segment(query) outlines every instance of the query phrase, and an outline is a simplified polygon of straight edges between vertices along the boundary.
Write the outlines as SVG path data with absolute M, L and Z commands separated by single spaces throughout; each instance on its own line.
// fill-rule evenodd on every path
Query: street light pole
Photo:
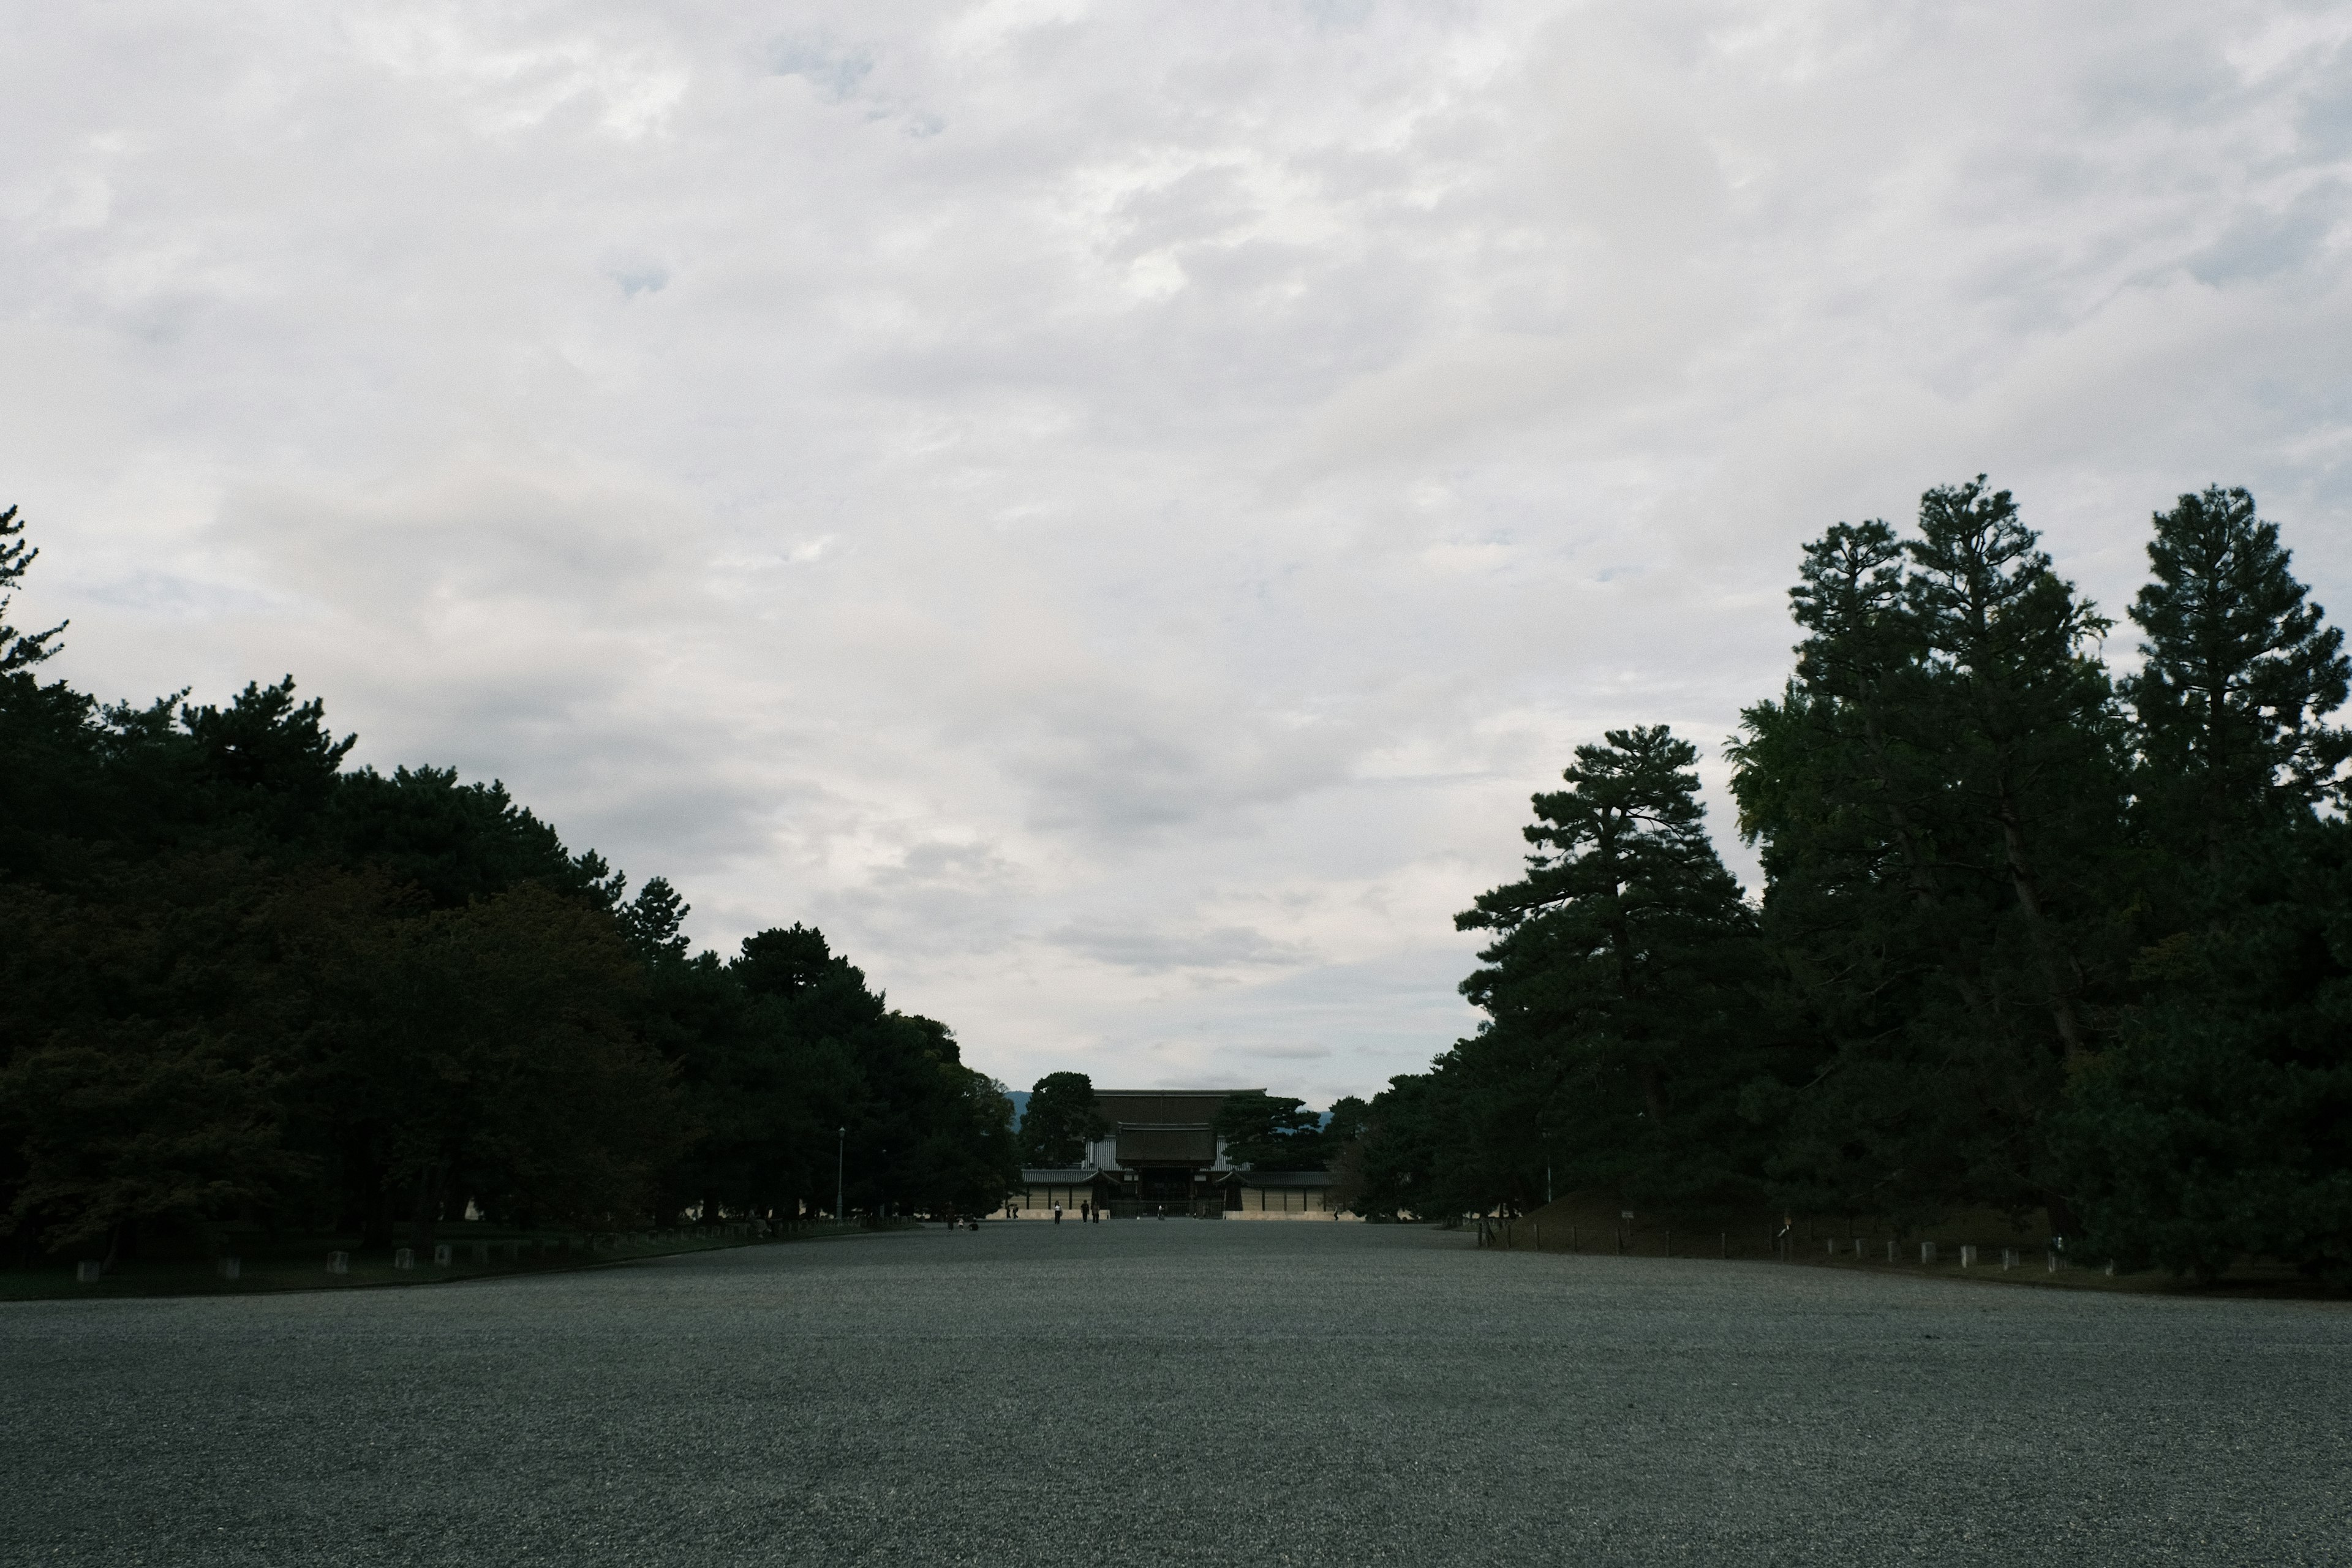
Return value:
M 846 1218 L 844 1205 L 844 1176 L 845 1154 L 845 1126 L 837 1130 L 836 1206 L 835 1211 L 836 1224 Z

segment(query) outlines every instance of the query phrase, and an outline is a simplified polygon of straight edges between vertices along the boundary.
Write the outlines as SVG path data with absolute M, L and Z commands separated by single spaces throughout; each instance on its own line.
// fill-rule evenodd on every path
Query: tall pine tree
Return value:
M 2213 1279 L 2247 1253 L 2288 1260 L 2326 1278 L 2352 1278 L 2352 827 L 2315 814 L 2352 743 L 2321 721 L 2345 702 L 2350 676 L 2340 637 L 2292 574 L 2290 557 L 2246 490 L 2212 487 L 2158 516 L 2148 551 L 2153 577 L 2132 607 L 2145 637 L 2143 668 L 2124 684 L 2138 721 L 2138 808 L 2147 871 L 2140 902 L 2169 927 L 2140 955 L 2138 1003 L 2125 1015 L 2120 1046 L 2076 1084 L 2065 1146 L 2095 1253 Z
M 1557 1142 L 1580 1181 L 1612 1182 L 1650 1198 L 1714 1187 L 1744 1163 L 1734 1149 L 1744 1131 L 1735 1109 L 1752 1028 L 1744 987 L 1758 959 L 1753 915 L 1706 833 L 1692 746 L 1659 726 L 1607 731 L 1604 744 L 1578 747 L 1563 789 L 1535 795 L 1527 877 L 1482 895 L 1456 926 L 1496 933 L 1462 990 L 1491 1020 L 1456 1052 L 1475 1079 L 1478 1061 L 1507 1058 L 1519 1095 L 1498 1109 L 1532 1149 Z
M 1873 1209 L 1917 1222 L 1960 1204 L 2066 1207 L 2054 1185 L 2044 1120 L 2062 1100 L 2066 1074 L 2094 1058 L 2121 963 L 2107 894 L 2123 856 L 2119 833 L 2126 775 L 2122 728 L 2095 647 L 2107 624 L 2058 575 L 2009 496 L 1979 479 L 1923 495 L 1916 535 L 1906 540 L 1882 521 L 1836 525 L 1808 549 L 1791 607 L 1805 632 L 1796 676 L 1780 700 L 1749 709 L 1733 753 L 1745 832 L 1763 844 L 1767 929 L 1822 1058 L 1797 1091 L 1759 1084 L 1749 1107 L 1786 1123 L 1776 1171 L 1792 1198 L 1811 1205 Z

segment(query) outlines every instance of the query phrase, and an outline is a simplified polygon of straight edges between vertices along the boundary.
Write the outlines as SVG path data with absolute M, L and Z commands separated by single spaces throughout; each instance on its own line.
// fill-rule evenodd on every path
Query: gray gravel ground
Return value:
M 2352 1313 L 2338 1306 L 2126 1298 L 1750 1264 L 1475 1252 L 1462 1236 L 1406 1227 L 1171 1221 L 1013 1226 L 713 1252 L 583 1273 L 402 1290 L 0 1306 L 0 1563 L 1062 1563 L 1092 1568 L 1453 1563 L 2352 1563 Z

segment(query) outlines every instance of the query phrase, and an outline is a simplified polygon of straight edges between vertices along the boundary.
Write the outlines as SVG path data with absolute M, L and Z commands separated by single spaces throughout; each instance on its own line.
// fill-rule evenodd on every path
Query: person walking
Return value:
M 1061 1223 L 1063 1213 L 1063 1205 L 1059 1202 L 1053 1204 L 1053 1223 L 1057 1226 Z

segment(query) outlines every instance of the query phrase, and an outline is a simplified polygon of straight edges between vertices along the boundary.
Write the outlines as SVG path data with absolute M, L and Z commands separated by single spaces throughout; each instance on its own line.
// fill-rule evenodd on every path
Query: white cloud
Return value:
M 1905 516 L 1925 486 L 1984 470 L 2017 489 L 2063 564 L 2111 609 L 2129 601 L 2147 511 L 2214 479 L 2253 486 L 2329 605 L 2352 606 L 2347 541 L 2352 33 L 2305 6 L 1608 5 L 801 6 L 792 23 L 614 5 L 310 9 L 252 4 L 54 9 L 13 24 L 0 72 L 18 128 L 0 155 L 0 480 L 46 546 L 23 616 L 76 619 L 64 671 L 111 695 L 195 685 L 204 699 L 291 668 L 376 762 L 447 762 L 507 782 L 577 842 L 682 884 L 705 942 L 813 918 L 904 1005 L 954 1023 L 977 1063 L 1015 1083 L 1066 1064 L 1130 1082 L 1208 1082 L 1263 1069 L 1276 1089 L 1328 1099 L 1418 1066 L 1471 1022 L 1452 987 L 1472 961 L 1450 915 L 1517 866 L 1524 799 L 1606 726 L 1664 719 L 1706 745 L 1780 679 L 1791 637 L 1780 602 L 1799 542 L 1837 517 Z

